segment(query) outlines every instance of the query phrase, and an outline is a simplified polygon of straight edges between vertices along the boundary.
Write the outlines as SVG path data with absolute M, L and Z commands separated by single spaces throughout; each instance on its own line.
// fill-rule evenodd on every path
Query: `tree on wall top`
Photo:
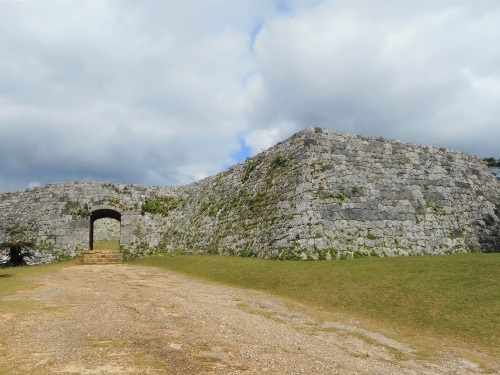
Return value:
M 5 264 L 8 266 L 15 266 L 26 265 L 26 258 L 31 258 L 34 254 L 29 251 L 34 246 L 34 242 L 27 239 L 24 228 L 8 228 L 7 233 L 9 234 L 9 238 L 5 241 L 0 243 L 0 249 L 7 249 L 9 250 L 7 263 Z
M 500 159 L 496 160 L 495 158 L 491 157 L 487 158 L 483 158 L 483 160 L 487 165 L 488 167 L 493 168 L 500 168 Z

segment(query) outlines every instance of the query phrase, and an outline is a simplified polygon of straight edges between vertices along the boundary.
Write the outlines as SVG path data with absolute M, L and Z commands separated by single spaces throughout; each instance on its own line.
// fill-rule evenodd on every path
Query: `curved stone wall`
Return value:
M 110 218 L 102 218 L 94 222 L 94 232 L 93 241 L 115 241 L 120 239 L 120 230 L 121 224 L 118 220 Z
M 174 187 L 155 187 L 102 183 L 61 183 L 20 191 L 0 193 L 0 241 L 7 237 L 5 229 L 9 227 L 23 227 L 36 240 L 41 261 L 51 261 L 64 254 L 72 256 L 89 247 L 90 213 L 98 209 L 112 209 L 121 214 L 120 242 L 126 256 L 176 249 L 188 252 L 210 252 L 284 259 L 327 259 L 335 257 L 430 254 L 475 251 L 500 252 L 500 184 L 480 159 L 470 155 L 433 147 L 426 147 L 378 138 L 356 136 L 318 128 L 308 128 L 258 155 L 234 166 L 219 174 L 189 185 Z

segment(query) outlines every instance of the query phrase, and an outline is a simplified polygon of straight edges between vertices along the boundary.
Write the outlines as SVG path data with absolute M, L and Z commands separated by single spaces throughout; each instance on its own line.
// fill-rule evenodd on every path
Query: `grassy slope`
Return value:
M 119 241 L 94 241 L 93 245 L 93 249 L 96 250 L 120 250 L 120 245 Z
M 312 262 L 274 261 L 258 259 L 221 256 L 187 256 L 146 258 L 138 259 L 133 263 L 162 267 L 230 285 L 262 290 L 321 308 L 327 311 L 345 313 L 363 318 L 395 328 L 404 335 L 410 337 L 432 335 L 440 340 L 494 354 L 500 347 L 500 254 L 458 254 L 443 256 L 369 258 L 340 261 Z

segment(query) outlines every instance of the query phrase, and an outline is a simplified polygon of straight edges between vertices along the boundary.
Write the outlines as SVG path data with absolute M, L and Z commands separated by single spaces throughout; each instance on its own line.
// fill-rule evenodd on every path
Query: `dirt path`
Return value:
M 159 269 L 121 265 L 72 266 L 52 275 L 36 278 L 41 287 L 11 296 L 0 298 L 0 304 L 9 301 L 17 313 L 3 313 L 0 320 L 0 374 L 232 374 L 469 374 L 480 373 L 479 367 L 471 362 L 451 357 L 429 362 L 414 359 L 411 347 L 358 328 L 331 322 L 318 324 L 310 315 L 290 308 L 281 300 L 262 293 L 204 283 Z

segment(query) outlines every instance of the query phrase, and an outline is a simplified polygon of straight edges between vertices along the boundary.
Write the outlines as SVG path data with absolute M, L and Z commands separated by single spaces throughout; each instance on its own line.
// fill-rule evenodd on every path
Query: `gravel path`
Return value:
M 412 348 L 404 344 L 354 326 L 332 321 L 320 323 L 308 312 L 279 299 L 263 293 L 205 283 L 160 269 L 122 265 L 82 265 L 64 269 L 58 273 L 37 278 L 40 288 L 0 298 L 0 304 L 9 301 L 9 306 L 15 306 L 16 313 L 0 310 L 0 374 L 259 374 L 481 374 L 480 368 L 472 362 L 448 356 L 435 361 L 415 360 Z

